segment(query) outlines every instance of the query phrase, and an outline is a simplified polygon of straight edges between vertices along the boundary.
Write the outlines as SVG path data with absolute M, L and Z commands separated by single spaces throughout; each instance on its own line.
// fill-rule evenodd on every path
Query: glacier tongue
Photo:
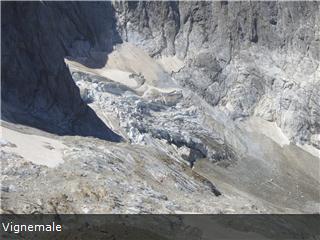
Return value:
M 73 78 L 83 94 L 83 99 L 90 99 L 90 105 L 103 120 L 116 132 L 133 145 L 140 145 L 152 148 L 178 162 L 189 165 L 193 170 L 213 182 L 222 193 L 235 191 L 234 187 L 248 194 L 268 202 L 273 202 L 267 196 L 274 195 L 275 199 L 281 194 L 278 206 L 307 211 L 317 206 L 317 194 L 312 189 L 318 184 L 319 178 L 316 170 L 319 165 L 318 158 L 303 149 L 290 144 L 279 128 L 275 125 L 260 118 L 252 117 L 234 120 L 218 106 L 214 107 L 189 90 L 181 87 L 169 88 L 161 88 L 152 84 L 159 83 L 160 79 L 153 82 L 144 81 L 140 88 L 129 88 L 129 81 L 136 81 L 132 77 L 124 84 L 108 78 L 102 78 L 97 74 L 79 69 L 75 69 L 70 65 Z M 308 210 L 304 204 L 304 198 L 309 198 Z M 140 73 L 139 77 L 144 79 L 144 75 Z M 304 156 L 303 160 L 295 156 Z M 287 168 L 282 170 L 281 165 Z

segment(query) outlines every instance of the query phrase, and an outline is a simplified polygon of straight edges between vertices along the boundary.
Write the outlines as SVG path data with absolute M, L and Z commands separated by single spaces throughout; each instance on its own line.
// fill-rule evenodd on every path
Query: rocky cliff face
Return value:
M 2 119 L 18 123 L 29 125 L 59 134 L 72 134 L 97 137 L 116 141 L 120 139 L 116 134 L 112 133 L 88 106 L 84 104 L 67 68 L 64 62 L 64 57 L 69 56 L 86 57 L 86 64 L 93 65 L 106 61 L 106 54 L 111 50 L 116 37 L 113 31 L 113 12 L 110 4 L 102 3 L 67 3 L 35 2 L 31 3 L 23 2 L 7 2 L 2 4 L 2 53 L 1 58 L 2 84 L 1 88 L 2 100 Z
M 185 63 L 183 68 L 172 74 L 179 83 L 195 91 L 210 104 L 226 112 L 231 118 L 236 119 L 254 115 L 277 123 L 292 142 L 305 143 L 310 143 L 319 148 L 320 118 L 319 91 L 320 81 L 319 58 L 320 11 L 318 2 L 161 2 L 130 2 L 116 4 L 119 32 L 124 40 L 142 47 L 152 56 L 159 58 L 163 56 L 176 56 Z

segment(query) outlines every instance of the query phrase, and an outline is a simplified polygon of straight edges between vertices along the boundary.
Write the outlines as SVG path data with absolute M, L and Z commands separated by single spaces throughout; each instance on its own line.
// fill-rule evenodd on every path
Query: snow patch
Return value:
M 45 165 L 49 167 L 55 167 L 64 162 L 62 152 L 65 147 L 60 141 L 42 136 L 26 134 L 12 130 L 1 125 L 1 130 L 0 139 L 1 143 L 9 143 L 11 144 L 1 145 L 1 149 L 7 152 L 14 153 L 22 157 L 26 160 L 34 163 L 40 165 Z

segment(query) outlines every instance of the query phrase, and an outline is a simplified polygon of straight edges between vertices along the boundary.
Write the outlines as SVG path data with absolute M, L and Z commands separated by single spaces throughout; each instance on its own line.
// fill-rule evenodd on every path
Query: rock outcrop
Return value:
M 111 49 L 117 38 L 113 30 L 113 11 L 110 3 L 85 3 L 21 2 L 2 2 L 2 38 L 1 69 L 2 119 L 13 122 L 28 125 L 59 134 L 93 136 L 118 142 L 121 138 L 111 131 L 82 100 L 79 93 L 64 62 L 65 57 L 85 57 L 85 64 L 92 65 L 103 64 L 106 60 L 106 55 Z

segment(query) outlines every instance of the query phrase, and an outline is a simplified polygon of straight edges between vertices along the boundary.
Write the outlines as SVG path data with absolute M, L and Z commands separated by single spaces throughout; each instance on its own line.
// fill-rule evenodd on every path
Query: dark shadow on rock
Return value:
M 78 5 L 79 11 L 78 13 L 81 12 L 81 19 L 74 14 L 70 13 L 68 3 L 64 2 L 58 6 L 59 11 L 63 14 L 63 18 L 67 19 L 70 18 L 78 27 L 77 29 L 80 33 L 82 37 L 76 37 L 67 50 L 67 55 L 65 56 L 67 59 L 76 61 L 90 68 L 100 68 L 104 67 L 108 59 L 108 55 L 113 49 L 113 45 L 123 42 L 116 28 L 115 10 L 110 2 L 82 2 Z
M 114 11 L 110 2 L 1 2 L 1 36 L 1 45 L 2 49 L 1 56 L 1 91 L 2 119 L 12 122 L 27 125 L 61 135 L 72 135 L 91 136 L 112 141 L 120 141 L 121 137 L 111 131 L 82 100 L 78 88 L 75 84 L 64 62 L 64 57 L 69 56 L 82 59 L 88 59 L 97 66 L 106 64 L 107 54 L 111 51 L 114 44 L 121 41 L 115 29 Z
M 123 138 L 109 129 L 90 107 L 86 105 L 83 107 L 81 107 L 81 112 L 71 115 L 66 115 L 64 119 L 63 118 L 59 118 L 54 114 L 60 114 L 59 109 L 51 109 L 51 111 L 43 111 L 39 110 L 36 112 L 29 112 L 25 109 L 18 108 L 14 105 L 2 101 L 2 119 L 9 122 L 14 123 L 21 124 L 29 126 L 48 132 L 62 136 L 67 135 L 75 136 L 76 135 L 80 136 L 93 137 L 114 142 L 118 142 L 123 141 Z
M 85 111 L 87 111 L 85 113 L 75 119 L 72 125 L 73 128 L 71 134 L 74 134 L 84 136 L 93 136 L 98 138 L 115 142 L 118 142 L 123 141 L 123 138 L 109 129 L 97 116 L 93 110 L 89 107 L 87 107 Z

